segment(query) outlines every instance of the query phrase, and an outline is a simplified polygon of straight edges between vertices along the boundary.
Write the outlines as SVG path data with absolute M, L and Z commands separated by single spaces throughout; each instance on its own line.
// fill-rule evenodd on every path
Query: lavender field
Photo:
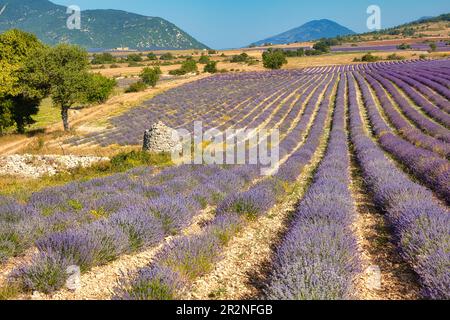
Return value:
M 143 167 L 122 174 L 50 188 L 35 193 L 25 202 L 9 197 L 0 197 L 0 268 L 7 271 L 6 280 L 18 284 L 24 296 L 37 292 L 47 299 L 107 299 L 130 300 L 213 299 L 328 300 L 363 299 L 396 290 L 391 299 L 450 299 L 450 60 L 416 60 L 288 70 L 215 75 L 170 90 L 111 120 L 110 129 L 66 141 L 73 145 L 141 145 L 143 133 L 150 124 L 160 121 L 173 128 L 193 128 L 195 121 L 202 121 L 209 128 L 278 128 L 280 132 L 280 169 L 274 176 L 262 177 L 258 166 L 184 165 L 162 169 Z M 392 246 L 389 259 L 411 277 L 402 277 L 381 267 L 381 288 L 371 288 L 365 271 L 379 259 L 387 246 Z M 369 205 L 385 226 L 385 243 L 379 243 L 365 233 L 364 222 Z M 68 277 L 67 267 L 80 266 L 82 287 L 75 294 L 65 288 Z M 255 253 L 241 249 L 255 247 Z

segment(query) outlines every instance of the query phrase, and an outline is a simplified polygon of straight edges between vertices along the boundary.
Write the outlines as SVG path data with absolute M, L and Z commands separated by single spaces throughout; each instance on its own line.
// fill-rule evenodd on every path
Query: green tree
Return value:
M 176 58 L 169 52 L 167 53 L 166 53 L 162 55 L 161 54 L 160 60 L 173 60 Z
M 111 94 L 114 88 L 117 84 L 115 79 L 111 79 L 103 76 L 99 74 L 91 74 L 89 80 L 89 84 L 86 91 L 85 96 L 86 102 L 91 103 L 102 103 L 106 101 Z
M 270 50 L 263 53 L 263 64 L 265 68 L 272 69 L 279 69 L 285 64 L 287 64 L 288 60 L 287 62 L 286 56 L 283 51 L 279 50 L 275 50 L 275 51 Z
M 148 67 L 144 68 L 140 75 L 141 80 L 147 85 L 154 87 L 155 87 L 160 78 L 161 71 L 159 67 L 155 68 L 151 68 Z
M 204 72 L 205 72 L 213 74 L 218 72 L 217 67 L 217 62 L 215 61 L 209 61 L 204 68 Z
M 91 64 L 95 65 L 102 64 L 111 64 L 116 62 L 116 58 L 110 53 L 104 53 L 100 54 L 94 54 L 92 59 Z
M 329 42 L 325 41 L 320 41 L 316 43 L 315 43 L 313 47 L 313 49 L 314 49 L 321 52 L 326 53 L 330 52 L 331 48 L 330 47 Z
M 6 32 L 0 35 L 0 134 L 6 128 L 16 124 L 18 132 L 23 133 L 27 125 L 34 123 L 32 116 L 38 113 L 40 103 L 46 94 L 48 87 L 40 84 L 36 86 L 31 82 L 31 78 L 27 69 L 27 65 L 30 59 L 41 54 L 45 49 L 44 45 L 33 35 L 19 30 L 14 29 Z
M 247 62 L 249 59 L 250 58 L 248 54 L 244 52 L 245 53 L 241 53 L 243 54 L 233 56 L 231 60 L 232 63 L 236 63 Z
M 432 52 L 435 52 L 437 50 L 437 46 L 436 43 L 432 42 L 434 43 L 430 43 L 429 45 Z
M 143 60 L 141 55 L 137 54 L 130 54 L 129 56 L 128 54 L 127 61 L 130 62 L 142 62 Z
M 86 51 L 80 47 L 66 44 L 61 44 L 47 50 L 46 54 L 37 59 L 38 69 L 42 74 L 37 73 L 41 81 L 46 82 L 50 85 L 50 93 L 53 103 L 60 107 L 65 132 L 69 130 L 69 125 L 68 112 L 71 107 L 77 103 L 85 102 L 86 98 L 86 94 L 89 90 L 89 86 L 92 82 L 92 77 L 89 71 L 89 64 L 88 55 Z
M 148 52 L 147 58 L 152 61 L 154 61 L 158 59 L 155 53 L 151 52 L 149 54 Z
M 199 59 L 199 63 L 202 64 L 208 64 L 210 62 L 210 58 L 208 56 L 204 55 L 202 55 Z

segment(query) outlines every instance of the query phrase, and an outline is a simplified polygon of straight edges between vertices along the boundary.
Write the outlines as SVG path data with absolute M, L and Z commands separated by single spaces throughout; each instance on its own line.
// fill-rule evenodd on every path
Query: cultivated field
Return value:
M 60 139 L 62 148 L 87 149 L 140 146 L 144 132 L 152 122 L 162 121 L 170 127 L 192 129 L 194 121 L 202 121 L 207 128 L 280 128 L 280 170 L 272 177 L 262 177 L 258 166 L 184 165 L 165 168 L 148 166 L 104 177 L 77 181 L 36 191 L 27 196 L 0 196 L 0 295 L 28 299 L 276 299 L 450 299 L 449 245 L 450 225 L 449 211 L 450 185 L 450 59 L 438 60 L 414 60 L 321 66 L 280 71 L 227 73 L 187 80 L 180 86 L 167 88 L 151 99 L 142 93 L 136 100 L 146 100 L 138 107 L 109 113 L 109 120 L 98 130 L 85 130 L 77 135 Z M 73 265 L 81 267 L 81 287 L 74 292 L 66 288 L 67 268 Z

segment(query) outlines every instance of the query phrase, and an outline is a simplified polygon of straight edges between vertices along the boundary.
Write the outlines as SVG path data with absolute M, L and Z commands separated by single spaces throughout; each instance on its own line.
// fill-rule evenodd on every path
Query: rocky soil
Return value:
M 13 155 L 0 157 L 0 175 L 8 175 L 31 178 L 38 178 L 46 175 L 50 176 L 73 169 L 80 167 L 86 168 L 91 166 L 96 163 L 104 161 L 109 161 L 109 158 L 82 156 L 77 156 L 69 155 L 65 156 L 55 155 L 32 155 L 26 154 L 24 155 Z

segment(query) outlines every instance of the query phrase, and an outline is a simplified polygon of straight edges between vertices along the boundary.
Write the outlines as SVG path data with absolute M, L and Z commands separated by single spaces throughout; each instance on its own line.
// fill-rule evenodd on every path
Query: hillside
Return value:
M 108 49 L 120 47 L 128 47 L 136 49 L 202 49 L 207 47 L 173 24 L 161 18 L 144 16 L 119 10 L 87 10 L 81 12 L 81 30 L 69 30 L 66 26 L 66 21 L 69 16 L 66 12 L 66 7 L 54 4 L 47 0 L 0 0 L 0 8 L 5 7 L 0 20 L 0 32 L 13 28 L 18 28 L 35 34 L 44 42 L 49 44 L 64 43 L 77 44 L 86 48 L 101 48 Z
M 414 21 L 397 26 L 376 31 L 344 37 L 340 40 L 355 42 L 363 41 L 403 39 L 415 39 L 438 38 L 442 38 L 446 39 L 450 38 L 450 14 L 448 13 L 433 17 L 423 17 Z
M 355 34 L 353 31 L 333 21 L 325 19 L 317 20 L 311 21 L 297 28 L 288 31 L 273 37 L 272 37 L 253 43 L 253 45 L 259 46 L 267 43 L 276 44 L 284 44 L 298 42 L 302 42 L 321 39 L 322 38 L 330 38 L 338 36 L 348 35 Z

